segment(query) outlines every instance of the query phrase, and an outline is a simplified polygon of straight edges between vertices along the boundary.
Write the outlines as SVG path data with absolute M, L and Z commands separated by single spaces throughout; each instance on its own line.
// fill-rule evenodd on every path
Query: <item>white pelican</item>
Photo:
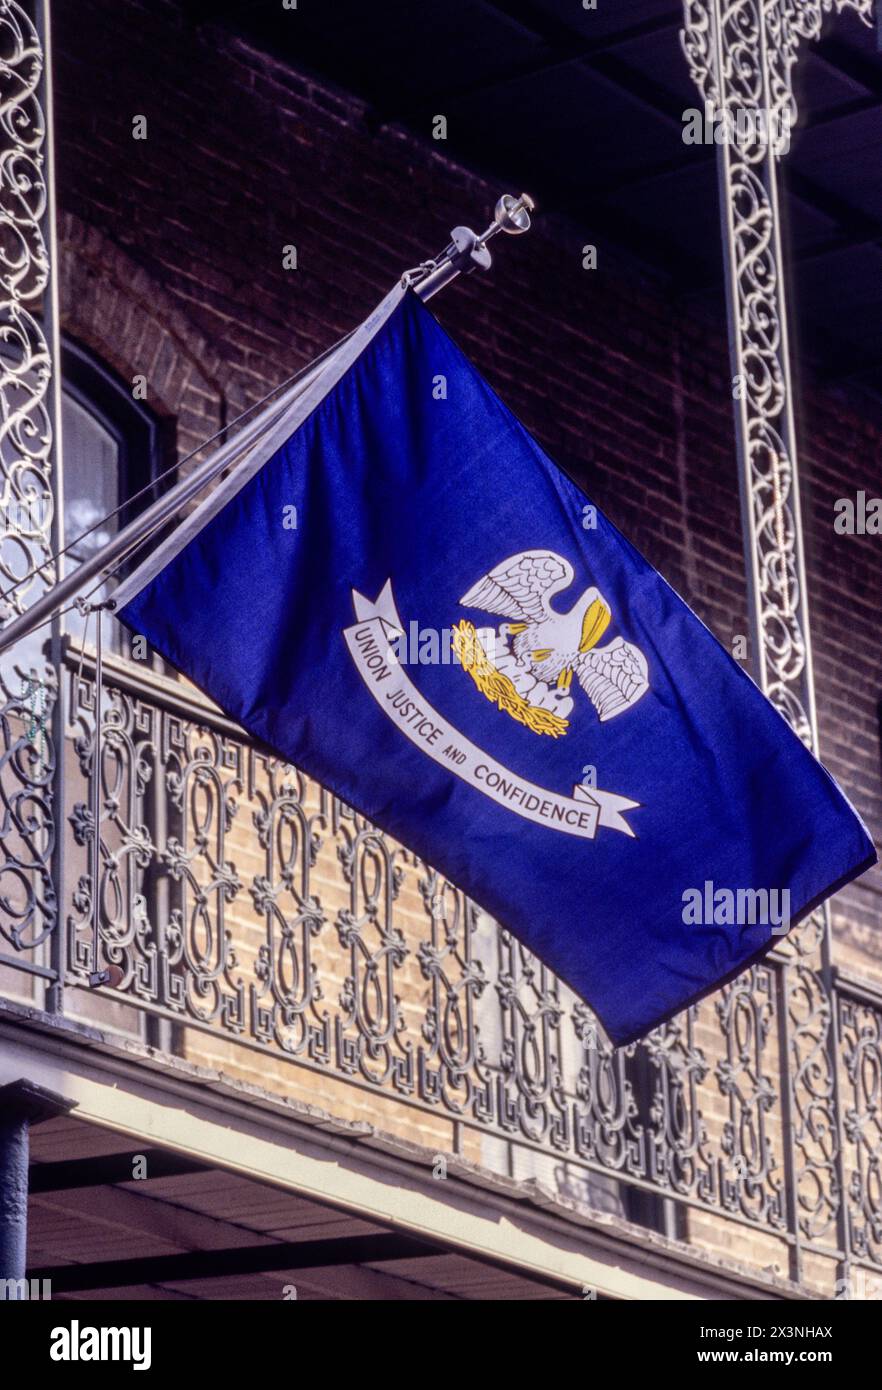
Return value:
M 636 703 L 648 688 L 647 661 L 638 647 L 618 637 L 602 648 L 596 645 L 611 621 L 611 609 L 595 587 L 589 587 L 569 613 L 559 613 L 551 607 L 551 600 L 574 582 L 574 568 L 565 558 L 548 550 L 533 550 L 509 557 L 473 585 L 460 602 L 512 620 L 500 628 L 500 635 L 512 637 L 512 651 L 519 667 L 566 697 L 574 674 L 593 704 L 601 721 L 613 718 Z

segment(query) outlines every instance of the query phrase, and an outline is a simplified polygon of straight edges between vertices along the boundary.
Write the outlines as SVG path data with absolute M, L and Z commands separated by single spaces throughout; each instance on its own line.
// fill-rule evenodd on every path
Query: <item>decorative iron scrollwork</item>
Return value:
M 551 1144 L 555 1149 L 566 1150 L 571 1144 L 571 1126 L 561 1067 L 563 1011 L 560 982 L 508 931 L 500 930 L 498 940 L 500 957 L 496 987 L 502 1013 L 502 1041 L 499 1089 L 499 1118 L 502 1128 L 522 1133 L 536 1144 Z
M 882 1267 L 882 1009 L 871 1001 L 845 995 L 840 1001 L 839 1019 L 844 1063 L 850 1089 L 842 1102 L 843 1123 L 846 1145 L 846 1196 L 849 1231 L 849 1247 L 858 1258 Z
M 472 946 L 480 913 L 466 895 L 434 870 L 428 869 L 418 883 L 430 927 L 430 936 L 421 942 L 416 951 L 423 977 L 430 982 L 430 997 L 426 1004 L 422 1032 L 426 1047 L 419 1050 L 419 1093 L 428 1101 L 442 1103 L 449 1112 L 457 1115 L 472 1114 L 485 1120 L 493 1116 L 492 1080 L 478 1031 L 475 1008 L 487 985 L 484 966 L 474 955 Z
M 0 857 L 0 949 L 7 947 L 19 953 L 32 952 L 45 941 L 53 929 L 57 913 L 56 893 L 53 885 L 52 864 L 55 846 L 54 793 L 55 751 L 51 733 L 51 715 L 56 693 L 54 674 L 50 668 L 44 684 L 14 668 L 12 675 L 13 692 L 0 676 Z M 39 699 L 39 716 L 34 712 Z
M 709 1063 L 695 1041 L 696 1009 L 689 1009 L 678 1018 L 651 1033 L 645 1045 L 654 1073 L 651 1111 L 650 1170 L 656 1183 L 682 1196 L 695 1195 L 703 1204 L 717 1201 L 717 1168 L 699 1102 L 699 1086 L 709 1072 Z
M 572 1009 L 572 1026 L 582 1050 L 575 1086 L 576 1100 L 574 1107 L 574 1148 L 578 1155 L 622 1176 L 645 1178 L 648 1172 L 646 1127 L 640 1121 L 634 1085 L 628 1074 L 628 1060 L 635 1054 L 636 1048 L 614 1048 L 605 1037 L 593 1013 L 579 1000 Z
M 719 1187 L 723 1209 L 734 1210 L 757 1222 L 779 1230 L 785 1227 L 787 1214 L 783 1182 L 768 1129 L 769 1118 L 780 1098 L 769 1069 L 774 1064 L 777 1077 L 777 1053 L 771 1053 L 771 1030 L 776 1018 L 775 969 L 757 965 L 734 982 L 715 1004 L 726 1045 L 726 1054 L 715 1066 L 720 1090 L 729 1102 L 729 1114 L 723 1129 L 722 1146 L 725 1158 L 720 1165 Z
M 55 567 L 49 562 L 53 501 L 52 456 L 53 434 L 49 398 L 52 369 L 49 347 L 38 314 L 51 277 L 45 223 L 47 209 L 45 162 L 46 127 L 42 101 L 44 57 L 37 29 L 26 7 L 11 0 L 0 0 L 0 51 L 3 65 L 0 86 L 0 360 L 0 503 L 6 521 L 0 555 L 0 575 L 4 589 L 23 578 L 38 562 L 46 566 L 13 593 L 5 616 L 25 611 L 32 599 L 55 581 Z
M 326 922 L 319 897 L 313 892 L 311 878 L 322 842 L 323 816 L 306 812 L 306 780 L 302 773 L 258 754 L 251 759 L 250 799 L 258 803 L 252 817 L 259 843 L 266 854 L 265 872 L 256 876 L 250 890 L 257 912 L 264 917 L 266 938 L 259 946 L 254 971 L 259 982 L 251 985 L 251 1002 L 254 1036 L 266 1043 L 274 1042 L 288 1054 L 326 1063 L 330 1060 L 330 1031 L 328 1015 L 320 1016 L 317 1010 L 323 994 L 318 969 L 312 957 L 312 946 Z
M 7 595 L 0 603 L 0 622 L 20 613 L 56 579 L 51 559 L 53 515 L 53 427 L 51 397 L 52 361 L 41 317 L 51 275 L 47 245 L 46 125 L 43 105 L 44 53 L 34 18 L 36 5 L 0 0 L 0 359 L 0 587 Z M 55 928 L 57 905 L 52 879 L 55 753 L 50 726 L 57 685 L 55 674 L 36 655 L 40 639 L 36 637 L 10 659 L 0 689 L 3 746 L 0 763 L 0 946 L 35 961 L 34 953 Z M 39 732 L 36 741 L 28 731 L 36 720 Z
M 850 9 L 870 24 L 873 0 L 684 0 L 683 49 L 695 84 L 717 120 L 726 119 L 728 129 L 717 145 L 725 236 L 726 275 L 738 450 L 755 665 L 762 688 L 808 747 L 817 743 L 798 487 L 777 192 L 777 162 L 786 151 L 797 113 L 791 80 L 801 42 L 819 36 L 825 15 Z M 841 1205 L 841 1156 L 837 1120 L 835 1033 L 832 1024 L 829 911 L 825 908 L 811 915 L 780 947 L 780 1015 L 785 1051 L 782 1063 L 791 1118 L 785 1146 L 786 1186 L 795 1195 L 793 1215 L 802 1238 L 835 1249 L 844 1235 Z M 752 1063 L 752 1103 L 746 1108 L 738 1075 L 747 1064 L 744 1046 L 737 1047 L 741 1062 L 736 1072 L 732 1048 L 734 1034 L 750 1020 L 750 1054 L 766 1033 L 766 1006 L 758 1013 L 743 981 L 728 989 L 721 1007 L 730 1049 L 720 1080 L 741 1114 L 730 1116 L 724 1143 L 732 1158 L 739 1158 L 743 1175 L 736 1184 L 723 1183 L 724 1204 L 779 1226 L 783 1218 L 780 1189 L 759 1178 L 769 1170 L 763 1115 L 771 1108 L 757 1055 Z M 793 1250 L 798 1274 L 799 1244 Z
M 746 502 L 745 517 L 753 565 L 755 660 L 763 689 L 809 746 L 814 742 L 814 713 L 798 501 L 775 165 L 788 147 L 790 130 L 797 116 L 791 78 L 801 42 L 819 35 L 825 14 L 852 8 L 868 24 L 872 16 L 872 0 L 684 0 L 682 43 L 693 80 L 717 118 L 730 117 L 738 134 L 717 144 L 724 201 L 733 374 L 738 385 L 736 419 Z M 737 122 L 738 113 L 747 113 L 756 120 Z

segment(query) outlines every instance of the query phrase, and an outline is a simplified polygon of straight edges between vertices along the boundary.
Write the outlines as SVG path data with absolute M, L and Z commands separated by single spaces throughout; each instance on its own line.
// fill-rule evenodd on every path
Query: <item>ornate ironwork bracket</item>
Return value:
M 802 42 L 819 36 L 826 14 L 852 8 L 866 24 L 872 24 L 872 0 L 684 0 L 683 49 L 717 138 L 733 392 L 754 668 L 761 687 L 807 745 L 817 752 L 817 730 L 799 496 L 777 183 L 777 163 L 786 152 L 797 113 L 791 78 Z M 825 907 L 787 940 L 788 961 L 780 969 L 779 1012 L 781 1046 L 790 1080 L 783 1101 L 790 1143 L 788 1182 L 798 1275 L 801 1244 L 848 1250 L 848 1227 L 841 1197 L 845 1186 L 838 1122 L 837 1023 L 831 990 L 830 919 Z
M 755 669 L 761 686 L 807 744 L 816 748 L 817 737 L 798 486 L 776 169 L 786 151 L 797 114 L 791 81 L 801 41 L 818 37 L 826 13 L 851 8 L 868 24 L 872 22 L 872 0 L 684 0 L 683 46 L 693 78 L 711 116 L 725 136 L 717 144 L 729 316 L 730 347 Z
M 0 589 L 7 592 L 60 545 L 60 485 L 56 452 L 59 388 L 56 372 L 58 320 L 54 280 L 54 221 L 51 140 L 51 87 L 48 5 L 44 0 L 0 0 L 0 337 Z M 13 661 L 0 680 L 0 956 L 12 948 L 27 967 L 48 978 L 56 973 L 37 957 L 38 950 L 51 935 L 57 920 L 58 883 L 54 825 L 55 771 L 59 711 L 55 708 L 57 660 L 46 665 L 40 653 L 46 631 L 14 648 Z M 56 580 L 55 566 L 51 561 L 2 601 L 0 619 L 8 620 L 30 607 Z

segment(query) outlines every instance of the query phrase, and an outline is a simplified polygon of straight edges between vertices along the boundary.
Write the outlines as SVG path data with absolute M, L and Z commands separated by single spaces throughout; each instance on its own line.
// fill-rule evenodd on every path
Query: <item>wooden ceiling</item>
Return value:
M 298 69 L 314 72 L 368 101 L 372 124 L 400 123 L 431 144 L 431 117 L 442 112 L 448 119 L 447 153 L 503 186 L 531 191 L 542 210 L 571 217 L 589 242 L 612 245 L 668 280 L 699 312 L 723 313 L 719 220 L 714 149 L 683 144 L 683 111 L 699 104 L 680 45 L 683 6 L 676 0 L 618 0 L 589 11 L 570 0 L 385 0 L 365 6 L 362 0 L 301 0 L 296 10 L 285 10 L 274 0 L 185 0 L 193 24 L 222 22 Z M 882 396 L 882 60 L 876 35 L 852 10 L 828 19 L 821 42 L 804 45 L 794 81 L 801 117 L 782 168 L 782 208 L 792 279 L 791 320 L 800 357 L 814 378 L 827 383 L 851 382 Z

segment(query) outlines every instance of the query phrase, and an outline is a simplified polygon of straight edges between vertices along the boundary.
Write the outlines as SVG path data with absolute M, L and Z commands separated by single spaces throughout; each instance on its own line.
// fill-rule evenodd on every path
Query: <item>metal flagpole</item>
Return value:
M 0 632 L 0 653 L 5 652 L 73 599 L 87 582 L 113 569 L 129 553 L 183 509 L 186 504 L 257 443 L 269 428 L 278 423 L 346 346 L 352 333 L 298 373 L 291 386 L 193 471 L 148 507 L 92 556 L 87 558 L 69 575 L 62 578 L 32 606 Z M 486 244 L 498 233 L 519 234 L 529 230 L 533 200 L 524 193 L 518 198 L 504 194 L 497 202 L 492 223 L 480 236 L 467 227 L 456 226 L 442 255 L 406 273 L 402 279 L 422 300 L 427 300 L 461 274 L 488 268 L 492 260 Z

